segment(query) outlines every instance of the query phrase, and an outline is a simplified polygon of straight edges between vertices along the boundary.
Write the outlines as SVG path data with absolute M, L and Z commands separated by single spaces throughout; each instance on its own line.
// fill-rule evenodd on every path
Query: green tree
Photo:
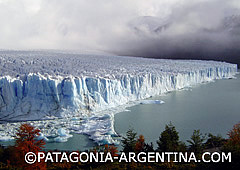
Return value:
M 146 143 L 145 146 L 145 147 L 144 151 L 147 152 L 154 152 L 154 149 L 152 141 L 150 144 Z
M 135 146 L 137 141 L 136 138 L 137 134 L 136 131 L 135 133 L 133 129 L 129 129 L 126 134 L 126 137 L 123 137 L 123 138 L 121 142 L 122 142 L 123 152 L 127 152 L 126 153 L 130 152 L 134 152 L 135 150 Z
M 170 124 L 166 125 L 165 128 L 165 129 L 161 134 L 159 138 L 159 140 L 157 140 L 157 144 L 158 146 L 157 150 L 161 152 L 172 151 L 178 151 L 179 141 L 179 137 L 178 133 L 175 128 L 170 121 Z
M 187 140 L 188 143 L 190 143 L 190 147 L 189 149 L 197 155 L 199 155 L 201 152 L 202 154 L 202 152 L 204 148 L 204 143 L 203 143 L 206 139 L 206 135 L 202 135 L 202 133 L 200 133 L 200 130 L 194 130 L 192 137 L 191 135 L 191 140 Z
M 226 141 L 226 139 L 222 138 L 221 135 L 214 136 L 213 134 L 209 133 L 208 136 L 208 138 L 205 144 L 205 148 L 212 148 L 219 147 L 223 146 Z
M 187 151 L 187 147 L 185 143 L 181 141 L 180 140 L 177 151 L 180 152 L 186 152 Z

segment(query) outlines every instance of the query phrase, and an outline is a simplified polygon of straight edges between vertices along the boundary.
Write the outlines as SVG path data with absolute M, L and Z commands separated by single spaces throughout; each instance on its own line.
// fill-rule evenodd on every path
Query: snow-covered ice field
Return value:
M 223 62 L 192 60 L 176 60 L 156 59 L 116 56 L 82 54 L 61 52 L 39 51 L 0 51 L 0 120 L 5 123 L 0 125 L 0 140 L 12 140 L 16 130 L 20 123 L 6 123 L 10 121 L 18 121 L 35 120 L 32 124 L 41 129 L 42 133 L 40 137 L 45 139 L 52 138 L 57 142 L 64 142 L 72 135 L 69 133 L 81 133 L 88 134 L 90 138 L 99 143 L 118 143 L 112 138 L 116 136 L 114 129 L 114 113 L 118 112 L 133 104 L 161 104 L 165 102 L 161 101 L 142 101 L 154 95 L 160 95 L 173 90 L 178 90 L 198 84 L 212 81 L 216 79 L 231 78 L 237 73 L 237 65 Z

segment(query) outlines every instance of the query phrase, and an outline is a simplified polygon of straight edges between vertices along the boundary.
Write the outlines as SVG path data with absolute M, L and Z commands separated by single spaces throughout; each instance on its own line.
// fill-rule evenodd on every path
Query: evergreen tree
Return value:
M 130 152 L 134 152 L 135 150 L 136 141 L 136 137 L 137 133 L 136 132 L 135 133 L 133 129 L 129 129 L 126 134 L 126 137 L 123 137 L 123 140 L 120 142 L 122 142 L 123 152 L 127 153 Z
M 188 143 L 190 143 L 190 147 L 189 149 L 197 155 L 198 155 L 203 152 L 204 146 L 203 142 L 206 140 L 206 135 L 202 135 L 202 133 L 200 133 L 200 130 L 194 130 L 192 137 L 191 135 L 191 140 L 187 140 Z
M 205 144 L 205 148 L 212 148 L 219 147 L 223 146 L 226 141 L 227 140 L 223 138 L 219 135 L 216 136 L 210 133 L 209 132 L 207 142 Z
M 145 146 L 144 150 L 146 151 L 144 152 L 154 152 L 153 143 L 151 142 L 150 144 L 146 143 Z
M 179 142 L 179 138 L 178 133 L 175 128 L 170 121 L 170 124 L 166 125 L 165 128 L 165 129 L 161 134 L 159 138 L 159 140 L 157 140 L 157 144 L 158 146 L 157 150 L 161 152 L 172 151 L 178 151 Z

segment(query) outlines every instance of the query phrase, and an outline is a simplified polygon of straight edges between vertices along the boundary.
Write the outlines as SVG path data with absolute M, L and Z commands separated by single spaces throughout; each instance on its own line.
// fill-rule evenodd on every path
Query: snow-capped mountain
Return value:
M 163 33 L 168 29 L 173 26 L 173 27 L 180 24 L 173 19 L 167 18 L 163 19 L 158 17 L 152 16 L 141 16 L 130 21 L 128 25 L 131 30 L 136 34 L 140 36 L 147 35 L 151 35 L 158 36 L 158 34 Z M 198 28 L 204 32 L 228 32 L 232 34 L 240 34 L 240 15 L 235 14 L 237 15 L 229 15 L 223 18 L 219 25 L 219 26 L 213 29 L 205 28 L 203 24 L 201 29 L 201 27 Z
M 139 35 L 150 34 L 158 34 L 164 32 L 170 26 L 170 22 L 166 19 L 158 18 L 160 17 L 148 16 L 142 16 L 137 18 L 136 18 L 130 21 L 128 24 L 131 30 L 133 30 L 133 32 Z
M 239 36 L 240 32 L 240 15 L 232 15 L 227 17 L 223 20 L 222 29 L 232 33 L 234 34 L 238 34 Z

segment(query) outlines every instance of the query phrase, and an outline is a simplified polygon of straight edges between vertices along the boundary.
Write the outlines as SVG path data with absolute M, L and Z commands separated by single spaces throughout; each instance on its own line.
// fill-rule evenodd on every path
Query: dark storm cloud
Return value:
M 214 59 L 238 62 L 240 55 L 240 0 L 160 0 L 72 0 L 0 0 L 0 19 L 1 23 L 0 32 L 0 49 L 51 49 L 80 50 L 85 49 L 106 51 L 120 55 L 127 55 L 163 58 L 189 58 Z
M 121 55 L 148 56 L 158 58 L 176 58 L 199 59 L 207 59 L 222 60 L 231 62 L 240 63 L 240 15 L 239 6 L 240 2 L 217 0 L 212 1 L 195 1 L 191 3 L 184 3 L 172 6 L 170 14 L 161 22 L 161 15 L 157 15 L 149 17 L 143 17 L 129 25 L 134 33 L 135 37 L 131 37 L 132 39 L 124 42 L 117 47 L 123 47 L 119 49 L 115 48 L 115 52 Z

